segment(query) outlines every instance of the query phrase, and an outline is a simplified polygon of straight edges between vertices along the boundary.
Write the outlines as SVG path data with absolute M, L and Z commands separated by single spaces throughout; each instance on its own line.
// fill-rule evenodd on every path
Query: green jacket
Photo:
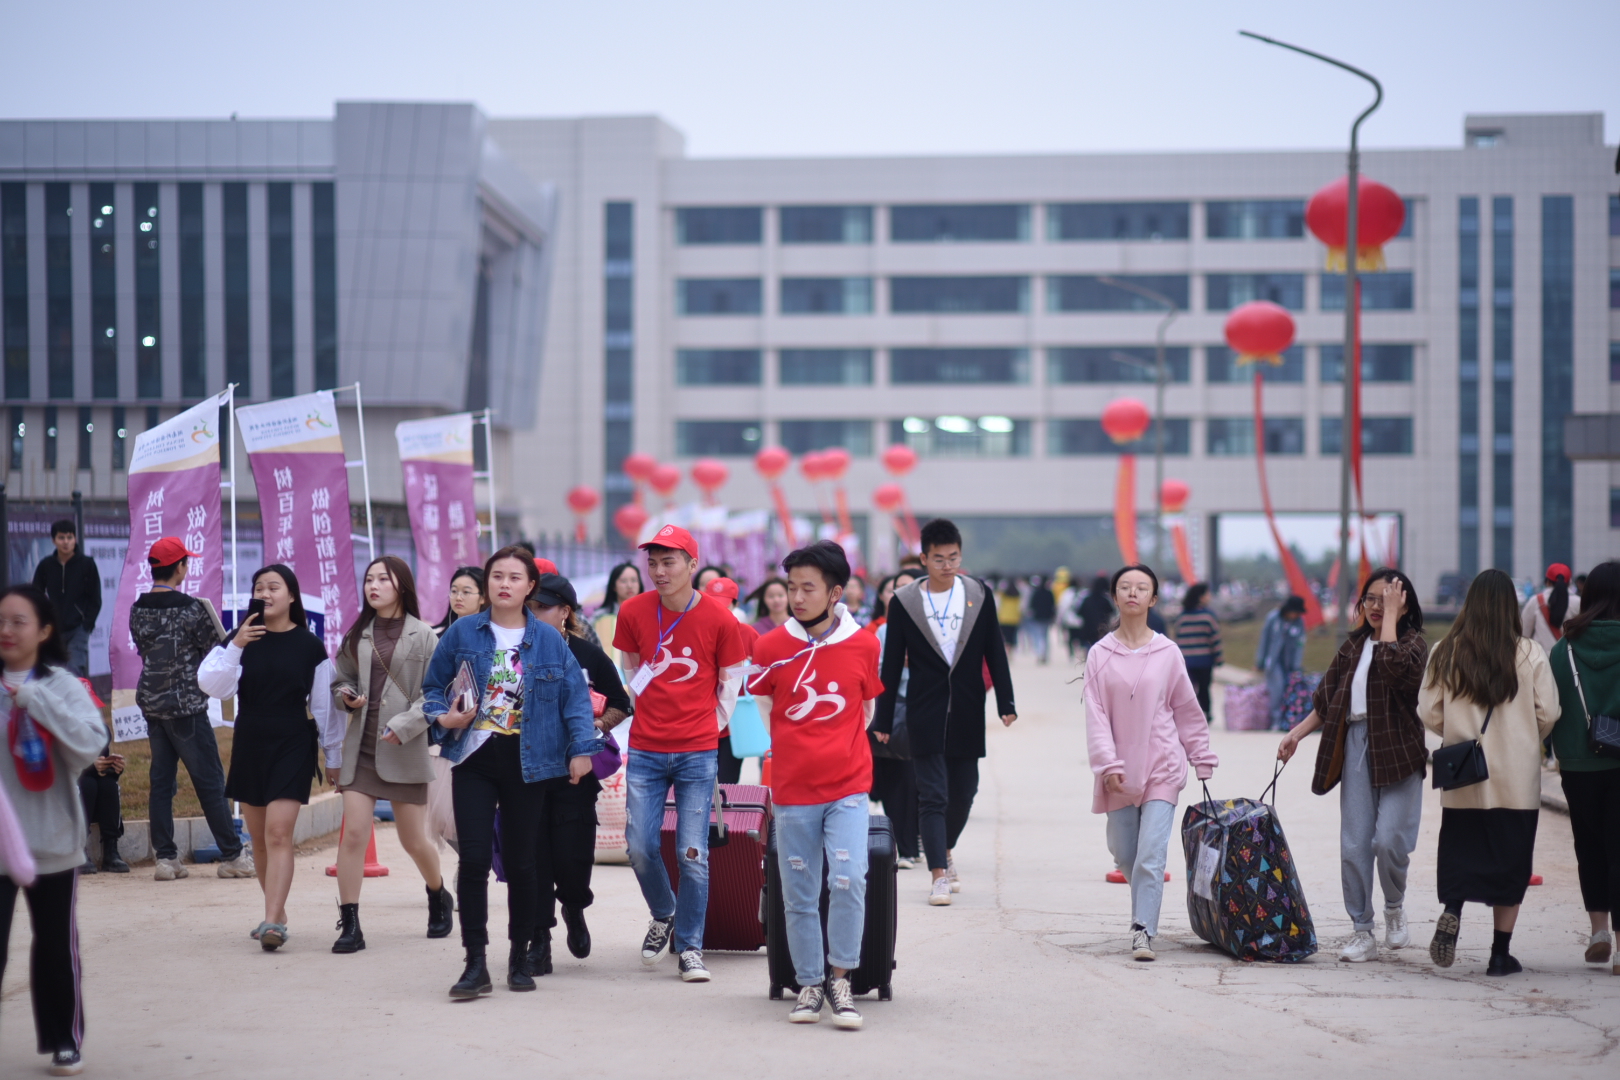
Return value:
M 1552 733 L 1552 746 L 1562 771 L 1600 771 L 1620 768 L 1620 758 L 1599 758 L 1590 751 L 1587 720 L 1570 669 L 1570 639 L 1566 637 L 1555 645 L 1549 656 L 1563 712 Z M 1603 620 L 1591 623 L 1574 643 L 1586 704 L 1593 714 L 1620 715 L 1620 621 Z

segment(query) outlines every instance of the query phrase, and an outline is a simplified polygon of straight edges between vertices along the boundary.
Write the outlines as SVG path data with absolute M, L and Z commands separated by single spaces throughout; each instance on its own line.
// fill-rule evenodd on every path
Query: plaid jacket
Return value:
M 1421 631 L 1407 629 L 1394 643 L 1375 642 L 1367 685 L 1369 762 L 1372 786 L 1384 787 L 1425 771 L 1427 759 L 1424 732 L 1417 710 L 1418 691 L 1426 668 L 1429 646 Z M 1319 795 L 1329 793 L 1342 777 L 1346 727 L 1350 710 L 1351 684 L 1360 659 L 1363 637 L 1352 636 L 1339 650 L 1312 699 L 1313 708 L 1324 721 L 1312 785 L 1312 791 Z

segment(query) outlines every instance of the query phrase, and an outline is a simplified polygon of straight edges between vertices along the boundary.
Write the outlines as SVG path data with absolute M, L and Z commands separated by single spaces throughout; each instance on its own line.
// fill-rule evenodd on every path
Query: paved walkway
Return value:
M 893 1002 L 867 1001 L 865 1032 L 788 1026 L 785 1003 L 767 1000 L 763 955 L 710 955 L 713 984 L 682 985 L 668 962 L 649 973 L 636 954 L 646 915 L 628 867 L 598 868 L 594 956 L 575 962 L 558 943 L 557 971 L 535 992 L 451 1005 L 444 992 L 460 971 L 456 941 L 426 941 L 424 890 L 389 828 L 380 829 L 380 850 L 393 876 L 367 881 L 362 907 L 369 948 L 356 956 L 330 955 L 336 884 L 321 874 L 331 850 L 303 854 L 290 905 L 293 939 L 279 954 L 264 954 L 245 934 L 259 920 L 255 885 L 203 876 L 156 885 L 147 866 L 126 879 L 102 875 L 83 881 L 80 906 L 88 1018 L 87 1077 L 534 1076 L 554 1070 L 638 1077 L 793 1077 L 1278 1076 L 1302 1066 L 1313 1075 L 1614 1076 L 1620 1067 L 1620 979 L 1581 964 L 1585 929 L 1566 819 L 1543 812 L 1537 866 L 1548 885 L 1531 890 L 1514 944 L 1527 972 L 1503 981 L 1483 976 L 1490 936 L 1485 908 L 1466 910 L 1458 965 L 1444 972 L 1428 964 L 1439 800 L 1430 792 L 1408 903 L 1416 947 L 1358 967 L 1335 962 L 1331 943 L 1350 931 L 1337 888 L 1337 800 L 1309 795 L 1308 754 L 1285 772 L 1275 801 L 1302 872 L 1324 951 L 1305 965 L 1240 965 L 1198 942 L 1187 926 L 1182 862 L 1174 848 L 1157 964 L 1133 964 L 1126 955 L 1127 890 L 1102 882 L 1109 865 L 1101 819 L 1088 814 L 1090 785 L 1074 671 L 1015 665 L 1023 718 L 1010 732 L 994 727 L 975 816 L 957 851 L 965 888 L 952 908 L 927 908 L 925 871 L 901 871 L 900 955 Z M 26 917 L 14 929 L 0 1022 L 0 1077 L 41 1076 L 43 1059 L 34 1056 L 25 978 Z M 1258 795 L 1270 776 L 1274 735 L 1217 731 L 1217 795 Z

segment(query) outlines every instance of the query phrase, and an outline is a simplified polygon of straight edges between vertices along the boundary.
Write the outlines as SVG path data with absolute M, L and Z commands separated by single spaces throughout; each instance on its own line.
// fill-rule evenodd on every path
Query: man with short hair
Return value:
M 722 603 L 696 590 L 693 583 L 698 564 L 698 543 L 687 530 L 667 524 L 642 547 L 653 588 L 621 603 L 613 643 L 620 652 L 636 700 L 626 766 L 627 848 L 652 919 L 642 947 L 642 963 L 651 967 L 672 950 L 678 955 L 679 974 L 685 982 L 707 982 L 711 977 L 701 955 L 708 902 L 708 828 L 716 779 L 719 738 L 736 698 L 747 653 L 739 626 Z M 677 809 L 677 858 L 681 889 L 673 893 L 660 849 L 665 797 L 672 785 Z
M 136 687 L 136 703 L 146 719 L 151 755 L 149 805 L 150 837 L 156 860 L 154 881 L 168 881 L 190 876 L 179 858 L 173 832 L 172 803 L 178 780 L 178 763 L 184 763 L 220 853 L 217 875 L 226 878 L 254 878 L 253 856 L 244 849 L 226 803 L 224 770 L 208 713 L 208 701 L 197 681 L 199 664 L 222 639 L 216 616 L 202 600 L 181 591 L 193 555 L 177 537 L 162 537 L 151 546 L 148 558 L 154 586 L 136 598 L 130 613 L 130 636 L 144 664 Z
M 880 646 L 840 602 L 851 572 L 842 546 L 824 539 L 790 553 L 781 564 L 788 577 L 789 603 L 793 618 L 763 636 L 755 649 L 755 663 L 764 669 L 749 682 L 773 735 L 773 810 L 788 943 L 801 993 L 788 1018 L 795 1023 L 817 1023 L 824 1001 L 830 1001 L 835 1027 L 858 1030 L 863 1019 L 855 1007 L 848 972 L 860 964 L 864 927 L 872 757 L 865 731 L 874 700 L 882 691 L 877 665 Z M 825 851 L 829 898 L 824 949 L 820 914 Z
M 922 555 L 927 577 L 896 590 L 887 608 L 887 631 L 881 669 L 883 687 L 871 729 L 880 741 L 886 741 L 893 725 L 900 676 L 909 667 L 906 720 L 917 779 L 920 823 L 925 853 L 933 877 L 929 904 L 947 906 L 961 887 L 952 852 L 969 816 L 978 785 L 978 762 L 986 753 L 984 713 L 986 690 L 981 671 L 987 666 L 995 692 L 998 715 L 1006 726 L 1017 720 L 1009 667 L 993 597 L 985 584 L 961 572 L 962 542 L 958 528 L 946 519 L 934 519 L 920 529 Z
M 89 677 L 89 643 L 102 603 L 99 571 L 94 560 L 79 551 L 76 523 L 71 519 L 62 519 L 51 524 L 52 540 L 56 551 L 39 562 L 32 583 L 46 593 L 56 609 L 59 622 L 57 629 L 68 652 L 71 665 L 79 677 Z

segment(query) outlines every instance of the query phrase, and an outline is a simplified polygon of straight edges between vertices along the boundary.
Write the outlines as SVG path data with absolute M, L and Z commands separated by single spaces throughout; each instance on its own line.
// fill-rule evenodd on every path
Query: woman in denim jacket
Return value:
M 450 993 L 454 998 L 472 998 L 492 992 L 486 957 L 488 912 L 487 885 L 491 864 L 495 812 L 501 810 L 502 850 L 508 885 L 510 951 L 507 985 L 516 992 L 536 988 L 526 964 L 527 947 L 535 929 L 538 882 L 534 853 L 542 805 L 542 781 L 566 775 L 575 783 L 591 772 L 591 757 L 605 746 L 595 728 L 588 687 L 561 634 L 526 611 L 525 602 L 538 586 L 539 574 L 527 550 L 509 546 L 495 553 L 484 567 L 489 608 L 453 622 L 441 638 L 423 682 L 424 712 L 443 757 L 452 763 L 452 795 L 460 848 L 458 892 L 466 966 Z M 454 684 L 463 667 L 471 674 L 471 701 Z

